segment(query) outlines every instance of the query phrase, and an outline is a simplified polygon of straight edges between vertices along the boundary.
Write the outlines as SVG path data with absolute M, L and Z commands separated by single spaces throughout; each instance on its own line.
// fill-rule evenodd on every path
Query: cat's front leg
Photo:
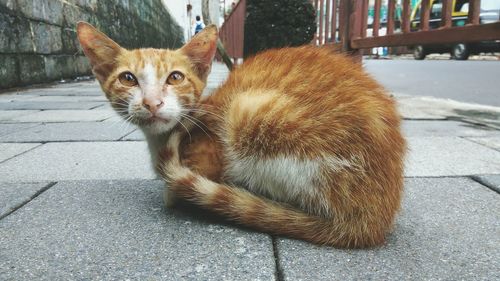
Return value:
M 157 170 L 164 178 L 168 171 L 173 169 L 174 166 L 180 165 L 179 160 L 179 154 L 178 150 L 182 133 L 176 132 L 171 135 L 171 137 L 165 146 L 159 152 L 157 166 Z M 174 191 L 167 180 L 164 187 L 163 198 L 164 203 L 167 208 L 174 208 L 177 202 L 177 197 Z M 175 163 L 176 165 L 171 165 Z

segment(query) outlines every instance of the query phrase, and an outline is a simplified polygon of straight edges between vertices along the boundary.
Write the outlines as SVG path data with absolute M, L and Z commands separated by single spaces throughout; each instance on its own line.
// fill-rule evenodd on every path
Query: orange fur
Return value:
M 113 107 L 145 132 L 154 164 L 161 157 L 160 171 L 169 184 L 167 204 L 172 204 L 173 195 L 188 200 L 242 224 L 267 232 L 339 247 L 367 247 L 381 244 L 391 228 L 400 204 L 403 185 L 403 159 L 405 151 L 405 142 L 400 133 L 400 120 L 393 101 L 380 86 L 348 58 L 325 49 L 308 46 L 267 51 L 247 60 L 233 71 L 226 82 L 210 97 L 201 100 L 201 95 L 215 50 L 217 35 L 215 27 L 209 27 L 194 37 L 192 41 L 179 50 L 163 50 L 151 49 L 125 50 L 88 24 L 79 23 L 78 35 L 84 51 L 92 63 L 94 72 Z M 178 83 L 168 84 L 166 77 L 175 72 L 181 73 L 184 79 Z M 137 78 L 137 83 L 121 83 L 119 77 L 127 72 Z
M 391 228 L 400 204 L 403 185 L 403 159 L 406 147 L 399 129 L 400 118 L 396 111 L 394 102 L 377 83 L 346 57 L 312 46 L 267 51 L 247 60 L 231 74 L 226 83 L 204 102 L 205 109 L 223 118 L 205 117 L 204 121 L 222 144 L 225 180 L 228 184 L 209 181 L 203 171 L 191 172 L 175 160 L 180 156 L 171 157 L 164 167 L 165 177 L 176 195 L 219 213 L 237 222 L 266 232 L 303 239 L 315 243 L 343 247 L 364 247 L 380 245 Z M 176 151 L 181 137 L 170 138 L 168 149 Z M 305 182 L 311 186 L 299 186 Z

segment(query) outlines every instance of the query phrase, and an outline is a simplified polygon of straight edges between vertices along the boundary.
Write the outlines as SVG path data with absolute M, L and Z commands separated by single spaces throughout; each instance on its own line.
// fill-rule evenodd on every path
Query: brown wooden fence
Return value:
M 320 46 L 324 45 L 334 47 L 357 56 L 361 55 L 360 50 L 369 48 L 438 44 L 463 43 L 492 40 L 500 40 L 500 21 L 484 24 L 480 24 L 479 18 L 481 5 L 480 0 L 470 0 L 467 23 L 465 26 L 452 26 L 452 6 L 453 0 L 443 0 L 441 24 L 440 28 L 430 29 L 429 25 L 431 0 L 422 0 L 420 10 L 420 18 L 418 27 L 414 29 L 410 28 L 411 22 L 411 9 L 410 0 L 401 0 L 401 16 L 396 30 L 395 9 L 397 0 L 387 0 L 387 21 L 381 24 L 380 17 L 382 0 L 374 0 L 374 9 L 373 22 L 368 26 L 368 17 L 369 0 L 310 0 L 316 10 L 318 28 L 312 43 Z M 221 28 L 220 33 L 222 41 L 230 56 L 234 58 L 242 58 L 244 42 L 244 24 L 246 9 L 246 0 L 240 0 Z M 380 31 L 383 24 L 386 32 L 383 36 Z
M 396 19 L 395 14 L 396 0 L 387 0 L 387 20 L 385 24 L 386 35 L 380 35 L 380 15 L 382 0 L 374 0 L 374 13 L 372 25 L 368 26 L 368 16 L 369 0 L 311 0 L 317 12 L 318 29 L 313 44 L 320 45 L 337 44 L 343 51 L 350 52 L 355 55 L 359 55 L 359 50 L 376 47 L 410 46 L 417 45 L 463 43 L 492 40 L 500 40 L 500 21 L 481 25 L 479 19 L 481 0 L 470 0 L 467 25 L 452 27 L 452 0 L 443 0 L 442 13 L 440 27 L 433 29 L 429 28 L 430 10 L 430 0 L 421 1 L 419 26 L 415 29 L 410 29 L 411 17 L 411 9 L 410 0 L 401 0 L 401 18 L 398 31 L 395 27 Z M 369 37 L 368 30 L 372 31 Z
M 236 6 L 232 10 L 230 15 L 226 18 L 223 24 L 220 29 L 219 34 L 221 40 L 228 55 L 235 60 L 236 63 L 238 58 L 243 58 L 244 44 L 244 24 L 246 13 L 246 0 L 240 0 Z

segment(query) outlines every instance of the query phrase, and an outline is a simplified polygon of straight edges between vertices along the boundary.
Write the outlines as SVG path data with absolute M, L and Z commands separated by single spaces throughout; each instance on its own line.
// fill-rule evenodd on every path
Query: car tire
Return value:
M 451 51 L 452 58 L 456 60 L 467 60 L 469 57 L 470 53 L 470 49 L 466 44 L 462 43 L 454 45 Z
M 419 45 L 414 47 L 413 53 L 415 60 L 424 60 L 427 54 L 423 46 Z

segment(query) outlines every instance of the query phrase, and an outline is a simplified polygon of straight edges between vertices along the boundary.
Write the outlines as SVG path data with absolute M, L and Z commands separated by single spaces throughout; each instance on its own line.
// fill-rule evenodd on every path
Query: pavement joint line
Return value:
M 24 143 L 40 143 L 40 144 L 29 149 L 13 156 L 3 160 L 4 161 L 0 161 L 0 165 L 1 164 L 14 158 L 18 156 L 22 155 L 35 149 L 43 145 L 45 143 L 39 142 L 21 142 Z M 0 142 L 3 143 L 10 143 L 8 142 Z M 20 143 L 18 142 L 13 142 L 16 143 Z
M 465 118 L 461 116 L 449 116 L 445 119 L 448 120 L 457 121 L 474 125 L 480 127 L 488 128 L 491 129 L 495 130 L 499 130 L 500 129 L 496 126 L 485 122 L 482 122 L 472 119 Z
M 143 142 L 143 140 L 124 140 L 118 139 L 120 140 L 73 140 L 53 141 L 25 141 L 21 142 L 11 141 L 0 141 L 0 143 L 10 143 L 8 144 L 17 143 L 38 143 L 42 144 L 57 143 L 85 143 L 90 142 L 88 143 L 97 142 L 97 143 L 104 142 Z
M 470 139 L 471 136 L 460 136 L 460 138 L 462 138 L 467 141 L 477 144 L 482 146 L 496 151 L 500 151 L 500 149 L 495 148 L 488 146 L 483 143 L 477 141 L 473 139 Z
M 281 265 L 281 261 L 280 259 L 278 247 L 277 242 L 277 237 L 275 236 L 271 236 L 272 242 L 273 252 L 275 264 L 275 280 L 278 281 L 283 281 L 285 280 L 283 274 L 283 269 Z
M 88 109 L 88 110 L 92 110 L 100 107 L 104 107 L 103 106 L 102 104 L 98 105 L 97 105 Z
M 0 220 L 1 220 L 10 215 L 16 211 L 21 208 L 25 205 L 30 202 L 41 194 L 48 190 L 49 189 L 56 184 L 58 183 L 56 182 L 51 182 L 38 191 L 32 196 L 27 200 L 14 207 L 13 209 L 3 215 L 0 216 Z
M 478 174 L 472 174 L 468 175 L 455 175 L 437 176 L 404 176 L 404 179 L 410 179 L 427 178 L 433 178 L 431 179 L 440 178 L 469 178 L 473 176 L 478 176 Z
M 130 135 L 137 131 L 138 130 L 140 129 L 136 129 L 127 134 L 119 138 L 118 141 L 127 141 L 129 140 L 125 140 L 123 139 Z
M 469 178 L 485 187 L 498 194 L 500 194 L 500 192 L 497 190 L 492 186 L 483 180 L 477 175 L 472 175 L 474 176 L 470 176 Z
M 415 121 L 456 121 L 448 118 L 450 117 L 445 117 L 441 119 L 429 118 L 416 118 L 406 117 L 402 117 L 402 120 Z

